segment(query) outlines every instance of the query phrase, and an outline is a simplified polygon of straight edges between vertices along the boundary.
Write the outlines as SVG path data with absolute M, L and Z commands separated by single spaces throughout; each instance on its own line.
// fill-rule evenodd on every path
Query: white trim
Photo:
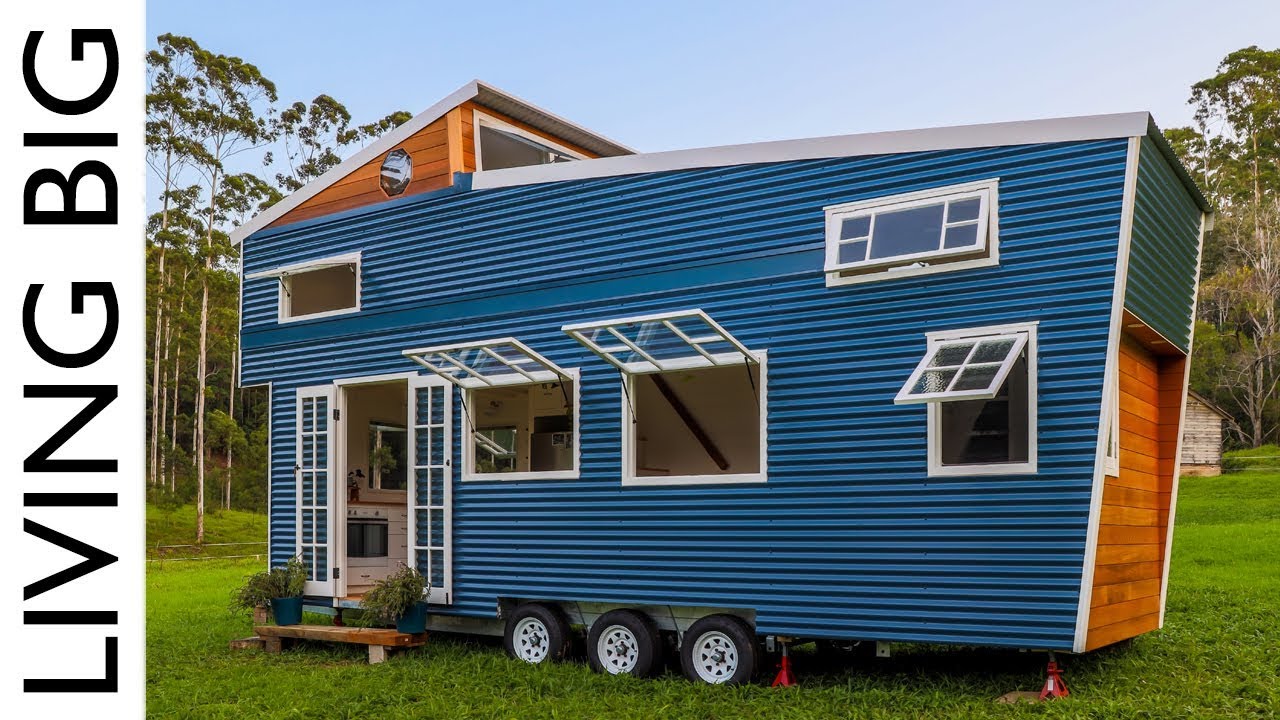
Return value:
M 473 177 L 472 188 L 476 190 L 541 183 L 677 170 L 840 157 L 867 156 L 952 149 L 996 147 L 1146 136 L 1151 120 L 1148 111 L 1113 114 L 885 132 L 766 142 L 593 159 L 578 163 L 563 163 L 498 170 L 478 173 Z
M 760 430 L 759 449 L 759 471 L 755 473 L 639 477 L 635 475 L 635 443 L 636 424 L 632 422 L 633 403 L 636 396 L 634 383 L 637 374 L 624 372 L 625 389 L 620 395 L 622 429 L 621 434 L 621 486 L 626 487 L 634 486 L 642 487 L 767 483 L 768 471 L 768 408 L 767 349 L 752 353 L 759 368 L 757 393 L 759 405 L 758 413 Z
M 357 264 L 361 262 L 362 252 L 348 253 L 303 261 L 245 275 L 245 279 L 252 280 L 264 278 L 274 278 L 287 275 L 298 274 L 342 265 Z
M 1177 499 L 1179 490 L 1182 450 L 1188 403 L 1189 380 L 1194 340 L 1194 325 L 1198 307 L 1200 275 L 1207 220 L 1210 216 L 1202 212 L 1197 259 L 1196 278 L 1193 290 L 1193 305 L 1190 319 L 1192 326 L 1188 339 L 1188 348 L 1184 360 L 1184 376 L 1182 382 L 1181 405 L 1179 416 L 1179 422 L 1173 460 L 1173 472 L 1168 509 L 1166 538 L 1162 570 L 1160 598 L 1159 627 L 1163 628 L 1165 615 L 1169 573 L 1173 541 Z
M 688 310 L 658 313 L 609 320 L 583 322 L 564 325 L 561 329 L 602 359 L 625 374 L 638 374 L 738 364 L 740 360 L 759 361 L 755 354 L 701 309 L 696 308 Z M 664 325 L 668 331 L 686 344 L 695 353 L 687 357 L 659 359 L 650 355 L 620 333 L 616 328 L 623 326 L 656 323 Z M 712 330 L 712 335 L 692 337 L 674 325 L 675 321 L 690 318 L 698 319 Z M 604 346 L 585 334 L 596 330 L 608 330 L 620 344 Z M 702 344 L 727 343 L 735 349 L 735 353 L 712 353 L 704 349 Z M 617 353 L 641 355 L 642 361 L 624 362 Z
M 398 146 L 420 130 L 443 117 L 447 112 L 469 100 L 501 100 L 528 111 L 534 117 L 580 132 L 602 145 L 611 147 L 622 153 L 631 153 L 633 149 L 591 131 L 480 80 L 476 79 L 465 84 L 404 123 L 344 160 L 339 164 L 232 231 L 229 238 L 233 244 L 238 244 L 245 238 L 269 225 L 359 168 Z M 537 127 L 537 121 L 528 123 Z
M 321 398 L 326 399 L 326 445 L 327 451 L 325 461 L 326 503 L 323 508 L 326 512 L 326 567 L 329 577 L 324 580 L 307 581 L 304 587 L 304 595 L 334 598 L 337 585 L 332 573 L 335 563 L 335 550 L 337 546 L 336 510 L 339 488 L 345 494 L 345 481 L 340 487 L 335 477 L 340 473 L 336 469 L 337 457 L 333 413 L 335 407 L 336 387 L 331 383 L 323 385 L 300 387 L 295 392 L 295 469 L 294 473 L 295 497 L 295 555 L 301 557 L 303 548 L 302 534 L 303 530 L 302 515 L 304 508 L 302 493 L 303 485 L 301 478 L 303 463 L 303 426 L 302 412 L 303 400 Z M 305 505 L 314 511 L 322 508 L 317 505 Z M 317 543 L 308 543 L 312 547 L 320 547 Z M 313 426 L 312 435 L 319 437 Z
M 1120 415 L 1118 382 L 1106 383 L 1104 380 L 1104 392 L 1103 396 L 1104 408 L 1110 411 L 1106 426 L 1101 428 L 1106 446 L 1104 457 L 1104 474 L 1109 476 L 1118 477 L 1120 469 L 1119 464 L 1120 440 Z
M 471 389 L 554 381 L 558 379 L 573 380 L 568 372 L 514 337 L 503 337 L 488 340 L 440 345 L 401 351 L 402 355 L 462 389 Z M 454 353 L 476 349 L 515 371 L 497 375 L 483 373 L 453 357 Z M 512 347 L 524 355 L 529 363 L 542 366 L 542 370 L 520 368 L 525 361 L 506 358 L 499 355 L 494 348 L 503 346 Z M 436 356 L 431 363 L 424 356 Z
M 477 110 L 473 110 L 473 132 L 474 152 L 476 160 L 476 172 L 482 172 L 482 144 L 480 138 L 481 125 L 486 125 L 524 138 L 534 143 L 559 152 L 579 160 L 588 159 L 586 155 L 570 149 L 554 141 L 542 137 L 517 126 Z
M 339 378 L 334 380 L 333 384 L 337 386 L 374 384 L 390 382 L 400 380 L 407 380 L 419 376 L 419 373 L 412 371 L 388 373 L 354 377 Z
M 474 443 L 471 424 L 475 422 L 473 417 L 463 418 L 462 467 L 460 478 L 461 482 L 519 481 L 528 480 L 560 480 L 579 479 L 581 470 L 580 417 L 581 374 L 579 368 L 568 368 L 564 370 L 573 386 L 572 408 L 573 430 L 573 445 L 574 467 L 570 470 L 530 471 L 507 473 L 476 473 L 471 471 L 474 461 Z M 469 415 L 475 406 L 472 400 L 475 391 L 487 389 L 483 386 L 474 388 L 460 388 Z M 564 378 L 558 378 L 553 382 L 563 382 Z M 537 383 L 525 382 L 529 385 Z
M 991 218 L 998 203 L 998 178 L 959 184 L 900 194 L 860 200 L 825 207 L 825 252 L 824 271 L 830 275 L 852 270 L 887 270 L 892 267 L 909 266 L 918 262 L 937 260 L 941 264 L 951 257 L 987 253 L 993 238 Z M 879 216 L 917 208 L 944 205 L 944 213 L 949 214 L 951 203 L 972 199 L 979 199 L 979 212 L 974 220 L 952 221 L 945 214 L 936 249 L 875 259 L 870 257 L 875 241 L 876 222 Z M 952 248 L 944 247 L 948 228 L 976 224 L 975 244 Z M 864 238 L 839 239 L 845 220 L 868 218 L 868 233 Z M 841 262 L 839 256 L 841 245 L 865 241 L 866 252 L 864 260 Z
M 443 508 L 444 518 L 444 537 L 442 546 L 444 584 L 440 587 L 430 587 L 425 598 L 427 602 L 438 604 L 453 604 L 453 557 L 452 553 L 453 489 L 452 441 L 453 425 L 452 408 L 453 400 L 452 385 L 437 375 L 416 375 L 407 381 L 407 417 L 409 466 L 407 496 L 408 519 L 407 550 L 409 567 L 417 568 L 418 539 L 417 510 L 424 509 L 430 511 L 431 505 L 418 505 L 417 470 L 434 466 L 417 464 L 417 443 L 417 411 L 417 390 L 429 387 L 442 387 L 441 398 L 444 404 L 441 415 L 443 452 L 443 466 L 437 468 L 443 473 L 442 482 L 444 497 L 439 506 Z M 431 546 L 422 546 L 430 552 Z M 432 424 L 428 415 L 428 426 Z
M 1119 365 L 1120 342 L 1123 331 L 1123 315 L 1132 237 L 1132 228 L 1136 194 L 1138 164 L 1141 139 L 1135 136 L 1129 140 L 1122 196 L 1122 212 L 1118 238 L 1116 270 L 1113 292 L 1107 351 L 1104 366 L 1104 393 L 1109 388 L 1114 388 L 1117 395 L 1116 404 L 1118 409 Z M 1090 505 L 1073 648 L 1073 652 L 1083 652 L 1086 646 L 1102 506 L 1106 474 L 1106 436 L 1100 431 L 1095 456 Z M 1105 396 L 1098 420 L 1101 429 L 1109 411 Z
M 844 275 L 837 272 L 824 274 L 826 287 L 835 287 L 847 285 L 867 283 L 948 272 L 999 266 L 998 240 L 993 237 L 989 242 L 989 256 L 970 260 L 955 261 L 930 265 L 892 266 L 883 271 Z
M 937 343 L 951 340 L 1018 333 L 1026 335 L 1024 351 L 1026 356 L 1028 413 L 1027 442 L 1027 460 L 1022 462 L 952 465 L 944 465 L 941 461 L 941 425 L 937 401 L 927 403 L 927 456 L 929 477 L 964 476 L 986 476 L 1037 473 L 1038 467 L 1038 321 L 926 332 L 927 347 L 931 349 Z

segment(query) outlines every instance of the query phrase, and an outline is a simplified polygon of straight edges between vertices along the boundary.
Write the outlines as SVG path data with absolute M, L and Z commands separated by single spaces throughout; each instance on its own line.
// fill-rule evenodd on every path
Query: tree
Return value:
M 1190 102 L 1195 108 L 1196 128 L 1173 128 L 1165 134 L 1185 165 L 1202 184 L 1216 208 L 1215 228 L 1207 237 L 1202 269 L 1201 296 L 1192 373 L 1194 386 L 1236 413 L 1233 431 L 1242 442 L 1255 447 L 1280 434 L 1280 272 L 1280 50 L 1263 50 L 1253 45 L 1226 55 L 1214 76 L 1192 85 Z
M 276 180 L 280 188 L 294 192 L 342 161 L 336 150 L 357 141 L 361 135 L 360 131 L 350 128 L 351 115 L 342 104 L 330 96 L 322 94 L 316 97 L 309 105 L 299 101 L 282 111 L 278 120 L 278 130 L 282 138 L 285 158 L 290 173 L 277 173 Z

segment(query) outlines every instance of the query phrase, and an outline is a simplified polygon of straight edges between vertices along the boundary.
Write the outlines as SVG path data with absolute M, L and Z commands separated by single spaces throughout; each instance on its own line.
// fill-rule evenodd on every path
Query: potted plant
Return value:
M 301 622 L 304 587 L 307 575 L 306 568 L 298 557 L 293 557 L 283 566 L 256 573 L 247 578 L 244 585 L 233 596 L 233 608 L 254 611 L 256 623 L 260 609 L 269 605 L 273 617 L 277 625 L 293 625 Z
M 360 606 L 364 613 L 361 621 L 366 624 L 395 624 L 398 631 L 404 633 L 417 634 L 425 631 L 427 604 L 422 600 L 429 585 L 425 577 L 415 569 L 402 564 L 400 568 L 375 584 L 361 599 Z

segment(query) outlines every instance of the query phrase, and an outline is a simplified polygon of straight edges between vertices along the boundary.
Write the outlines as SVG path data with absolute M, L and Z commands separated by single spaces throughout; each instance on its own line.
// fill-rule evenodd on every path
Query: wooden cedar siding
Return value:
M 1091 650 L 1159 628 L 1161 584 L 1177 446 L 1184 377 L 1184 358 L 1180 356 L 1156 356 L 1127 334 L 1122 339 L 1119 358 L 1120 420 L 1120 473 L 1105 480 L 1086 650 Z
M 457 108 L 460 131 L 462 154 L 462 162 L 460 170 L 464 172 L 476 172 L 475 133 L 475 111 L 478 110 L 483 114 L 512 125 L 537 136 L 590 158 L 598 157 L 598 154 L 535 128 L 504 114 L 468 100 Z
M 388 197 L 379 186 L 379 176 L 385 153 L 373 159 L 307 200 L 269 225 L 273 227 L 385 201 Z M 405 149 L 411 155 L 413 178 L 405 192 L 397 197 L 403 197 L 449 186 L 452 181 L 449 165 L 449 147 L 447 142 L 446 117 L 441 117 L 412 135 L 396 147 Z

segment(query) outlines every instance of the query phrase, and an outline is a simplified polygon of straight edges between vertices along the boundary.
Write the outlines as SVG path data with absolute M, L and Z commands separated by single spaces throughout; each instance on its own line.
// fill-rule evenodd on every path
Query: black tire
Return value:
M 749 682 L 755 673 L 759 658 L 759 650 L 755 634 L 745 621 L 730 615 L 711 615 L 700 619 L 693 623 L 685 633 L 681 647 L 681 664 L 685 676 L 695 682 L 735 685 Z
M 602 614 L 592 625 L 587 637 L 587 653 L 590 666 L 596 672 L 610 674 L 627 674 L 638 677 L 648 677 L 656 673 L 661 667 L 662 646 L 659 631 L 654 623 L 648 616 L 633 610 L 619 609 Z M 602 637 L 606 646 L 602 656 Z M 616 650 L 609 645 L 621 645 Z
M 525 603 L 518 606 L 507 618 L 504 633 L 504 647 L 510 657 L 534 664 L 562 661 L 568 655 L 571 638 L 569 623 L 560 609 L 554 606 L 540 603 Z

